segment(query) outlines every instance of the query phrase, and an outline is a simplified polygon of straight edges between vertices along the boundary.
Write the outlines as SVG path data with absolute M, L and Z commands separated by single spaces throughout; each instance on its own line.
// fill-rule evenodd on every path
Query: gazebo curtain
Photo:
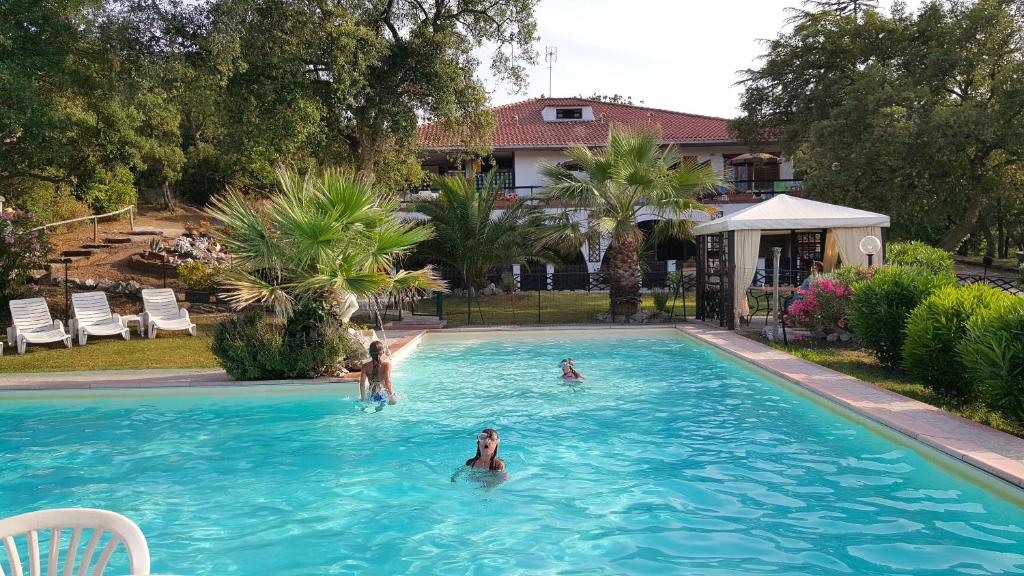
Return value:
M 854 264 L 867 265 L 867 256 L 860 251 L 859 245 L 861 240 L 867 236 L 881 237 L 881 228 L 877 225 L 868 227 L 846 228 L 834 228 L 828 230 L 823 259 L 824 271 L 829 272 L 834 270 L 839 259 L 843 264 L 856 265 Z M 881 264 L 881 256 L 877 261 Z
M 757 266 L 761 235 L 761 230 L 737 230 L 735 234 L 735 246 L 731 247 L 734 253 L 736 272 L 734 280 L 736 284 L 733 290 L 734 309 L 736 317 L 736 324 L 738 327 L 740 317 L 749 315 L 749 304 L 747 298 L 747 291 L 752 282 Z

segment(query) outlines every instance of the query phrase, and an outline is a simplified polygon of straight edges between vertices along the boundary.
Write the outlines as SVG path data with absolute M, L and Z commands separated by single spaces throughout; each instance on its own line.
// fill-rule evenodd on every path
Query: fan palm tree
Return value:
M 672 148 L 659 146 L 657 133 L 647 128 L 614 127 L 610 129 L 607 147 L 596 151 L 583 146 L 573 146 L 565 152 L 583 175 L 558 165 L 543 165 L 540 172 L 547 182 L 543 195 L 548 199 L 564 201 L 570 208 L 555 217 L 546 235 L 547 240 L 578 251 L 586 241 L 599 242 L 602 235 L 609 238 L 607 270 L 611 313 L 616 316 L 628 316 L 636 313 L 641 301 L 641 279 L 640 256 L 645 238 L 637 223 L 641 210 L 651 211 L 658 220 L 652 239 L 689 237 L 691 220 L 687 217 L 691 211 L 712 211 L 697 201 L 701 193 L 716 190 L 722 180 L 711 165 L 688 159 L 678 161 Z M 572 217 L 580 211 L 587 213 L 584 219 Z
M 522 199 L 511 200 L 509 206 L 496 212 L 496 207 L 501 191 L 491 172 L 484 181 L 484 186 L 478 190 L 475 182 L 456 176 L 440 177 L 434 183 L 440 189 L 438 199 L 419 203 L 416 210 L 428 216 L 435 235 L 417 248 L 418 252 L 437 262 L 452 266 L 462 274 L 468 288 L 481 288 L 486 285 L 488 272 L 497 266 L 507 264 L 526 264 L 530 262 L 548 262 L 556 259 L 556 255 L 541 244 L 538 233 L 544 223 L 542 210 Z
M 430 237 L 432 228 L 401 222 L 397 216 L 398 203 L 395 197 L 373 185 L 372 181 L 343 170 L 328 169 L 317 175 L 303 175 L 281 168 L 278 172 L 279 190 L 261 202 L 250 202 L 240 191 L 230 190 L 212 200 L 209 215 L 224 224 L 215 234 L 232 256 L 232 264 L 221 275 L 223 285 L 229 290 L 228 300 L 237 308 L 256 303 L 270 303 L 282 317 L 290 317 L 296 309 L 309 305 L 319 305 L 337 311 L 356 298 L 416 287 L 443 290 L 445 285 L 428 269 L 391 273 L 395 259 Z

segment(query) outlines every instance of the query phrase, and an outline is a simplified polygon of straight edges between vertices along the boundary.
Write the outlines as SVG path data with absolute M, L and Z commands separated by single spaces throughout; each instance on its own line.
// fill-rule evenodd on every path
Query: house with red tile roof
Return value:
M 509 192 L 525 198 L 538 193 L 545 184 L 539 170 L 542 165 L 567 163 L 566 149 L 576 144 L 597 148 L 606 145 L 610 127 L 617 125 L 650 126 L 659 133 L 661 143 L 681 159 L 687 157 L 712 164 L 728 183 L 719 196 L 702 200 L 719 208 L 719 214 L 727 215 L 781 192 L 791 193 L 800 189 L 801 182 L 793 177 L 792 162 L 774 155 L 770 146 L 754 151 L 740 142 L 730 130 L 728 119 L 625 104 L 611 103 L 581 98 L 538 98 L 495 107 L 496 125 L 490 137 L 491 157 L 465 160 L 465 149 L 458 139 L 436 123 L 419 126 L 422 166 L 427 173 L 435 175 L 457 174 L 483 181 L 483 175 L 493 169 L 500 184 Z M 646 285 L 663 285 L 665 275 L 690 261 L 696 253 L 696 245 L 690 240 L 665 239 L 656 244 L 646 263 L 647 275 L 661 280 L 645 280 Z M 593 272 L 599 269 L 606 255 L 607 241 L 588 244 L 575 259 L 558 268 L 548 266 L 549 273 L 579 270 Z M 641 210 L 639 226 L 646 232 L 652 229 L 658 214 Z M 567 211 L 585 224 L 586 214 L 568 207 L 549 206 L 545 209 L 552 212 Z M 697 219 L 708 217 L 703 214 L 687 216 Z M 514 264 L 512 273 L 519 274 L 519 266 Z M 408 217 L 423 217 L 409 212 Z
M 755 153 L 737 140 L 729 128 L 729 119 L 623 104 L 611 103 L 581 98 L 538 98 L 495 107 L 496 126 L 490 138 L 494 157 L 461 166 L 457 159 L 462 148 L 457 138 L 436 124 L 420 125 L 419 134 L 424 169 L 431 174 L 486 172 L 495 168 L 503 185 L 521 196 L 530 196 L 544 185 L 538 169 L 542 164 L 567 162 L 564 150 L 573 145 L 600 147 L 605 145 L 610 127 L 616 125 L 649 126 L 657 130 L 664 146 L 670 146 L 679 157 L 691 157 L 711 163 L 733 184 L 731 192 L 746 195 L 756 192 L 765 195 L 798 189 L 800 184 L 793 176 L 792 163 L 763 152 Z

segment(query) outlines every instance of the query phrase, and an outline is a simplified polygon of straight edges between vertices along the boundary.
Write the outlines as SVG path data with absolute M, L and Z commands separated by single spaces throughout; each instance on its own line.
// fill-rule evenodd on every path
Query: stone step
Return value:
M 93 255 L 95 251 L 88 249 L 74 249 L 72 250 L 66 250 L 61 252 L 61 256 L 68 257 L 88 257 Z
M 129 231 L 123 232 L 124 235 L 133 237 L 154 236 L 163 236 L 163 231 L 161 230 L 150 229 L 148 230 L 138 229 L 134 231 Z
M 128 237 L 107 237 L 109 238 L 104 238 L 103 242 L 110 245 L 116 245 L 127 244 L 132 242 L 132 238 Z
M 85 244 L 81 245 L 81 249 L 92 250 L 104 250 L 108 249 L 113 248 L 113 244 L 95 244 L 91 243 L 89 244 Z
M 67 259 L 68 263 L 73 263 L 81 259 L 80 257 L 65 257 L 63 258 L 53 258 L 46 261 L 48 264 L 55 265 L 62 265 Z

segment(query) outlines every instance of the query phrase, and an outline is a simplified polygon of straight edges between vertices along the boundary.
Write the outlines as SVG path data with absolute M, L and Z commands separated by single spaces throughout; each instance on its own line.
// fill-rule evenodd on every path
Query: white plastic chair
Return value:
M 24 354 L 27 343 L 45 343 L 62 341 L 69 349 L 72 345 L 72 338 L 65 330 L 63 323 L 59 320 L 52 319 L 46 301 L 42 298 L 34 298 L 19 300 L 10 300 L 9 305 L 13 321 L 13 326 L 8 336 L 15 338 L 12 343 L 16 346 L 18 354 Z
M 41 557 L 39 533 L 46 530 L 50 532 L 46 575 L 51 576 L 73 576 L 76 560 L 80 564 L 76 575 L 84 576 L 88 573 L 102 536 L 108 531 L 111 535 L 99 555 L 91 572 L 92 576 L 101 576 L 119 545 L 123 544 L 128 556 L 131 576 L 149 576 L 150 566 L 150 555 L 144 535 L 136 524 L 122 515 L 107 510 L 80 508 L 67 508 L 31 512 L 0 520 L 0 538 L 6 551 L 8 566 L 14 576 L 24 576 L 25 572 L 18 550 L 16 537 L 24 536 L 27 543 L 29 575 L 37 576 L 41 575 Z M 84 553 L 78 557 L 84 529 L 93 529 Z M 64 551 L 61 547 L 63 529 L 70 529 L 70 542 Z
M 70 329 L 73 334 L 77 334 L 79 345 L 85 346 L 88 335 L 97 336 L 105 336 L 118 335 L 127 341 L 130 337 L 130 331 L 124 324 L 119 315 L 111 313 L 105 292 L 86 292 L 71 295 L 75 318 L 70 321 Z
M 196 336 L 196 325 L 190 321 L 187 310 L 179 308 L 177 299 L 172 289 L 145 289 L 141 291 L 144 305 L 144 311 L 141 317 L 149 338 L 155 338 L 158 329 L 168 331 L 187 330 L 192 336 Z

